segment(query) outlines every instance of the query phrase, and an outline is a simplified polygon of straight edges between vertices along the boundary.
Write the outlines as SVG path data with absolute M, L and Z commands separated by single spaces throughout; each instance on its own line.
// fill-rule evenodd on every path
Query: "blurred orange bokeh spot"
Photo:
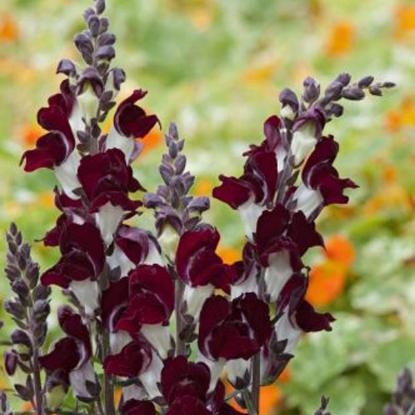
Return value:
M 241 260 L 241 253 L 235 249 L 230 247 L 219 247 L 217 253 L 222 259 L 225 264 L 232 264 L 237 261 Z
M 401 4 L 397 8 L 395 16 L 395 30 L 394 32 L 396 39 L 401 40 L 405 38 L 409 34 L 415 31 L 415 5 L 409 4 Z
M 211 196 L 212 190 L 214 185 L 212 180 L 208 178 L 201 178 L 196 184 L 194 192 L 195 196 Z
M 354 247 L 350 241 L 344 237 L 340 235 L 334 235 L 327 239 L 325 244 L 326 250 L 325 255 L 331 260 L 342 264 L 346 266 L 350 266 L 353 262 L 355 258 L 355 251 Z
M 19 33 L 18 27 L 12 15 L 6 12 L 2 12 L 0 9 L 0 40 L 7 42 L 12 42 L 18 39 Z
M 141 154 L 143 155 L 156 148 L 160 145 L 161 145 L 163 140 L 162 141 L 163 136 L 161 132 L 158 128 L 153 128 L 144 138 L 141 142 L 145 145 Z
M 327 47 L 327 55 L 331 57 L 338 57 L 346 54 L 351 50 L 353 46 L 354 34 L 355 30 L 352 22 L 348 20 L 344 20 L 339 22 L 334 26 L 331 29 L 329 36 Z
M 399 131 L 403 127 L 415 127 L 415 104 L 413 98 L 408 95 L 404 97 L 398 110 L 389 112 L 386 116 L 386 125 L 387 129 L 391 132 L 395 132 Z
M 306 298 L 309 302 L 315 306 L 324 306 L 329 304 L 335 300 L 340 296 L 344 289 L 347 273 L 355 258 L 355 249 L 349 240 L 342 236 L 338 235 L 334 235 L 326 241 L 325 261 L 315 266 L 311 271 L 309 277 L 309 285 Z

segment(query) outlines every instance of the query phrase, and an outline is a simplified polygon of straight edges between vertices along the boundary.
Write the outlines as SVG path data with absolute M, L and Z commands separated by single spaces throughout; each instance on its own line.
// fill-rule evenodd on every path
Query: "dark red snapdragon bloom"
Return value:
M 222 259 L 216 252 L 220 238 L 219 232 L 211 226 L 206 224 L 202 224 L 194 228 L 183 233 L 180 237 L 176 255 L 176 265 L 179 276 L 186 286 L 183 299 L 185 303 L 186 313 L 197 319 L 197 317 L 206 298 L 213 294 L 215 288 L 219 288 L 228 293 L 230 292 L 230 283 L 232 271 L 231 267 L 223 263 Z
M 261 348 L 270 337 L 272 332 L 268 305 L 262 301 L 253 293 L 248 293 L 231 301 L 221 296 L 213 296 L 207 299 L 203 306 L 200 316 L 198 343 L 199 349 L 212 371 L 211 389 L 215 384 L 223 366 L 228 361 L 235 361 L 227 366 L 229 379 L 239 387 L 243 383 L 246 387 L 246 377 L 245 373 L 249 369 L 247 364 L 252 356 L 260 352 Z
M 348 202 L 348 197 L 343 193 L 346 188 L 355 188 L 359 187 L 350 179 L 341 179 L 333 164 L 339 150 L 339 146 L 332 136 L 321 139 L 317 144 L 314 150 L 308 159 L 302 172 L 302 178 L 303 182 L 295 192 L 293 198 L 296 203 L 296 209 L 301 211 L 308 217 L 317 214 L 325 206 L 332 204 L 344 204 Z
M 63 306 L 59 308 L 58 315 L 59 323 L 62 329 L 67 335 L 53 344 L 49 354 L 39 357 L 39 361 L 42 367 L 46 370 L 48 374 L 59 373 L 59 377 L 64 380 L 66 384 L 71 384 L 77 396 L 86 398 L 91 397 L 85 382 L 96 383 L 95 373 L 90 361 L 92 349 L 88 330 L 80 315 L 75 313 L 69 306 Z
M 278 170 L 276 148 L 284 154 L 285 151 L 282 145 L 281 137 L 277 131 L 279 125 L 279 121 L 277 117 L 268 119 L 264 126 L 264 131 L 266 138 L 261 146 L 251 146 L 251 150 L 243 154 L 248 157 L 244 166 L 244 174 L 238 178 L 233 177 L 219 176 L 222 184 L 213 190 L 213 197 L 222 201 L 240 212 L 246 228 L 246 235 L 250 238 L 254 230 L 257 219 L 266 206 L 273 202 L 277 188 Z
M 120 415 L 156 415 L 155 405 L 150 401 L 145 401 L 133 399 L 128 400 L 120 404 Z
M 37 140 L 35 149 L 26 151 L 22 157 L 22 162 L 25 161 L 25 171 L 31 172 L 40 168 L 47 168 L 51 169 L 62 164 L 69 156 L 74 149 L 75 145 L 75 139 L 69 121 L 70 116 L 74 105 L 75 99 L 74 95 L 69 88 L 69 82 L 66 80 L 61 83 L 61 93 L 50 97 L 48 101 L 48 107 L 42 108 L 38 111 L 37 120 L 39 125 L 48 132 Z
M 303 274 L 295 274 L 286 285 L 282 291 L 279 299 L 277 310 L 279 317 L 275 327 L 278 340 L 287 342 L 283 352 L 292 354 L 293 350 L 298 342 L 300 337 L 301 333 L 316 332 L 324 330 L 331 331 L 331 323 L 335 321 L 334 317 L 329 313 L 317 313 L 312 305 L 304 298 L 307 290 L 309 281 Z
M 114 118 L 114 125 L 105 140 L 105 149 L 117 148 L 121 150 L 124 154 L 127 162 L 134 160 L 141 150 L 141 145 L 134 140 L 136 138 L 144 138 L 154 127 L 160 121 L 156 115 L 147 115 L 143 108 L 134 104 L 139 100 L 145 97 L 148 92 L 140 89 L 134 91 L 132 95 L 120 103 L 117 108 Z
M 97 280 L 104 266 L 105 260 L 105 252 L 100 232 L 92 223 L 85 223 L 81 225 L 73 223 L 63 223 L 59 235 L 59 245 L 61 256 L 59 262 L 42 274 L 41 279 L 43 285 L 57 285 L 63 288 L 70 288 L 83 305 L 88 312 L 93 312 L 98 306 L 98 296 L 99 292 Z
M 223 384 L 219 381 L 213 392 L 209 392 L 209 388 L 211 383 L 211 377 L 209 369 L 204 363 L 198 363 L 188 362 L 185 356 L 176 356 L 178 357 L 166 359 L 161 375 L 161 390 L 169 408 L 166 415 L 191 415 L 195 414 L 202 415 L 236 415 L 241 413 L 232 408 L 224 402 L 224 397 L 225 393 Z
M 155 265 L 140 265 L 128 274 L 129 292 L 129 297 L 127 305 L 116 324 L 115 329 L 126 331 L 133 339 L 137 336 L 139 332 L 146 338 L 163 359 L 171 348 L 171 338 L 168 325 L 171 314 L 174 308 L 174 285 L 171 277 L 169 273 L 165 268 Z

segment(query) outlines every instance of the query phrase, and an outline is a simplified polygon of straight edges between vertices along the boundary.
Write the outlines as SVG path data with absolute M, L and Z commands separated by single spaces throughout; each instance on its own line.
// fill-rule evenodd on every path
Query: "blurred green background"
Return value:
M 311 335 L 301 342 L 296 356 L 278 384 L 263 390 L 261 415 L 282 414 L 311 414 L 318 407 L 320 394 L 331 396 L 331 412 L 336 415 L 379 414 L 395 383 L 396 375 L 405 364 L 415 369 L 415 145 L 415 1 L 386 0 L 108 0 L 107 14 L 118 39 L 116 65 L 125 68 L 128 77 L 120 99 L 139 86 L 150 91 L 143 105 L 160 116 L 164 130 L 173 119 L 185 138 L 190 170 L 197 176 L 194 193 L 208 196 L 217 182 L 217 174 L 239 175 L 242 167 L 241 154 L 249 143 L 259 143 L 262 138 L 262 123 L 268 116 L 279 112 L 278 93 L 285 86 L 300 92 L 303 79 L 310 74 L 325 85 L 340 72 L 349 71 L 355 79 L 372 73 L 378 80 L 393 80 L 399 86 L 382 99 L 370 97 L 366 101 L 346 105 L 346 116 L 327 125 L 326 132 L 334 134 L 342 147 L 336 165 L 342 176 L 352 177 L 361 187 L 352 194 L 349 206 L 328 208 L 318 223 L 327 240 L 328 252 L 316 251 L 309 259 L 314 266 L 308 299 L 323 310 L 330 310 L 338 318 L 333 332 Z M 11 221 L 17 222 L 30 243 L 42 237 L 57 217 L 51 190 L 55 184 L 54 176 L 47 170 L 25 175 L 18 165 L 21 153 L 33 145 L 40 132 L 36 124 L 36 112 L 58 88 L 60 77 L 53 75 L 59 59 L 64 57 L 79 58 L 72 43 L 73 35 L 84 28 L 80 14 L 89 4 L 89 0 L 1 0 L 0 7 L 0 225 L 3 234 Z M 243 241 L 243 232 L 237 213 L 214 201 L 206 220 L 216 225 L 222 233 L 221 253 L 226 260 L 234 260 Z M 136 174 L 147 189 L 153 190 L 159 181 L 157 165 L 163 150 L 161 132 L 155 132 L 148 138 L 144 153 L 135 163 Z M 58 254 L 35 243 L 33 252 L 44 268 L 52 263 Z M 5 277 L 0 283 L 1 300 L 9 296 Z M 0 264 L 4 264 L 5 242 L 0 240 Z M 0 385 L 6 382 L 2 371 Z

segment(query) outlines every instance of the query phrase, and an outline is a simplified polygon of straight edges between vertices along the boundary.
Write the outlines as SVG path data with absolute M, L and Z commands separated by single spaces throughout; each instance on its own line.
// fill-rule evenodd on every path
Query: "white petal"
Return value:
M 82 397 L 87 397 L 87 398 L 91 396 L 86 387 L 86 381 L 96 382 L 95 373 L 91 364 L 92 363 L 88 362 L 79 369 L 71 371 L 69 375 L 70 383 L 73 388 L 76 395 Z
M 184 290 L 183 299 L 186 303 L 186 314 L 190 315 L 195 318 L 195 321 L 198 321 L 202 307 L 207 298 L 208 298 L 213 294 L 214 290 L 214 285 L 210 284 L 205 285 L 207 286 L 193 287 L 186 285 Z
M 297 203 L 296 211 L 302 211 L 307 218 L 324 202 L 324 200 L 319 190 L 310 189 L 303 184 L 301 184 L 296 191 L 294 195 L 294 199 Z
M 115 247 L 112 254 L 107 257 L 107 262 L 111 270 L 115 270 L 114 269 L 120 266 L 121 276 L 126 276 L 130 270 L 134 269 L 136 266 L 125 254 L 119 246 L 115 244 Z
M 119 206 L 114 206 L 109 202 L 99 208 L 98 212 L 94 214 L 96 221 L 97 225 L 101 232 L 102 238 L 108 246 L 113 240 L 113 236 L 122 218 L 124 213 L 123 209 Z
M 73 281 L 69 284 L 72 291 L 85 310 L 85 313 L 89 315 L 94 315 L 94 310 L 98 308 L 99 304 L 99 298 L 100 290 L 97 281 L 93 281 L 89 279 L 79 281 Z
M 169 350 L 171 349 L 171 338 L 169 328 L 169 326 L 164 326 L 160 324 L 145 324 L 141 327 L 140 332 L 158 352 L 160 354 L 161 358 L 165 359 Z
M 284 350 L 285 353 L 293 354 L 293 352 L 300 338 L 301 330 L 293 326 L 290 321 L 288 317 L 288 313 L 286 311 L 279 319 L 275 325 L 275 329 L 277 334 L 278 341 L 287 340 L 286 346 Z
M 129 163 L 134 147 L 134 139 L 132 138 L 123 136 L 119 134 L 114 125 L 110 131 L 107 137 L 106 142 L 106 150 L 116 148 L 120 150 L 124 153 L 127 163 Z
M 237 298 L 243 294 L 246 293 L 251 292 L 258 293 L 258 283 L 256 278 L 256 274 L 255 272 L 251 272 L 250 276 L 243 282 L 241 284 L 233 285 L 231 287 L 231 298 L 233 299 Z
M 269 267 L 265 268 L 264 278 L 266 286 L 266 291 L 270 296 L 270 301 L 272 302 L 277 301 L 281 291 L 288 280 L 292 276 L 293 272 L 291 267 L 289 254 L 287 250 L 283 250 L 279 252 L 274 253 L 269 256 Z
M 209 368 L 211 375 L 209 390 L 208 392 L 210 392 L 214 390 L 216 386 L 219 379 L 222 375 L 223 370 L 226 363 L 226 360 L 221 358 L 219 360 L 215 361 L 208 359 L 203 355 L 200 353 L 197 360 L 207 365 Z
M 139 400 L 143 400 L 148 397 L 146 391 L 141 387 L 137 385 L 133 384 L 131 384 L 131 385 L 123 387 L 123 396 L 124 402 L 125 402 L 131 399 Z
M 263 206 L 258 205 L 253 202 L 254 199 L 251 197 L 250 199 L 238 208 L 240 214 L 245 227 L 245 233 L 248 239 L 252 240 L 253 234 L 256 230 L 257 224 L 258 219 L 266 208 Z
M 291 152 L 294 157 L 294 161 L 295 165 L 299 165 L 308 155 L 312 151 L 315 146 L 317 142 L 315 135 L 315 122 L 307 122 L 295 132 L 294 132 L 291 144 Z
M 77 137 L 77 132 L 80 131 L 84 131 L 85 129 L 85 124 L 83 120 L 82 119 L 82 114 L 80 106 L 77 100 L 75 102 L 73 106 L 71 114 L 69 118 L 69 122 L 71 129 L 76 141 L 78 142 Z
M 247 377 L 246 373 L 250 371 L 250 359 L 246 360 L 241 358 L 237 359 L 231 360 L 226 363 L 225 371 L 227 372 L 229 381 L 234 384 L 238 383 L 237 382 L 237 378 L 246 379 Z
M 156 397 L 161 395 L 158 385 L 160 382 L 163 365 L 162 361 L 157 354 L 153 352 L 152 360 L 147 370 L 143 373 L 139 375 L 139 379 L 143 385 L 149 395 L 149 399 L 152 399 Z
M 118 331 L 114 333 L 110 333 L 110 346 L 111 354 L 117 354 L 121 352 L 123 348 L 133 340 L 131 336 L 125 331 L 121 330 Z
M 89 124 L 91 119 L 96 117 L 98 108 L 99 102 L 98 98 L 94 92 L 92 86 L 88 85 L 85 89 L 85 91 L 77 97 L 78 103 L 79 103 L 80 111 L 87 124 Z
M 55 166 L 54 170 L 55 174 L 61 185 L 66 195 L 73 199 L 78 199 L 79 197 L 73 193 L 74 190 L 81 187 L 77 175 L 78 169 L 80 162 L 81 157 L 77 151 L 74 149 L 67 159 L 59 166 Z
M 173 262 L 174 262 L 178 244 L 180 238 L 178 234 L 174 228 L 171 225 L 167 224 L 163 228 L 163 230 L 158 240 L 165 255 Z
M 147 255 L 147 256 L 143 262 L 143 264 L 149 265 L 153 265 L 156 264 L 162 266 L 166 265 L 165 264 L 161 255 L 159 251 L 154 242 L 150 239 L 149 242 L 149 251 Z

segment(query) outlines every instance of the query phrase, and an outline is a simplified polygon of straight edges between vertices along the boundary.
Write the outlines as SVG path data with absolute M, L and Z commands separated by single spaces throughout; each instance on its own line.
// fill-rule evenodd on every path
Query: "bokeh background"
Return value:
M 249 143 L 259 143 L 262 138 L 262 123 L 268 116 L 279 112 L 278 93 L 286 85 L 300 92 L 303 79 L 310 74 L 325 85 L 340 72 L 349 71 L 356 80 L 370 73 L 380 80 L 392 80 L 399 85 L 384 98 L 369 97 L 366 101 L 346 105 L 346 115 L 326 127 L 341 143 L 341 153 L 336 163 L 341 175 L 353 178 L 361 187 L 352 194 L 348 207 L 330 207 L 318 222 L 327 241 L 327 251 L 316 250 L 309 258 L 313 268 L 308 299 L 322 310 L 330 310 L 338 318 L 333 332 L 312 335 L 301 341 L 297 355 L 276 385 L 263 389 L 261 415 L 282 414 L 313 414 L 322 393 L 331 397 L 331 412 L 336 415 L 379 414 L 394 387 L 396 376 L 404 365 L 415 368 L 415 148 L 415 1 L 389 0 L 107 0 L 112 29 L 118 37 L 116 64 L 127 70 L 128 80 L 123 87 L 120 99 L 138 86 L 150 90 L 144 105 L 160 116 L 164 129 L 174 119 L 185 139 L 190 169 L 197 177 L 194 193 L 207 196 L 218 182 L 217 174 L 238 175 L 242 167 L 241 154 Z M 64 57 L 79 58 L 72 43 L 73 35 L 84 28 L 81 14 L 90 0 L 0 0 L 0 228 L 3 235 L 11 220 L 18 223 L 43 268 L 52 263 L 57 254 L 35 242 L 51 227 L 57 216 L 52 193 L 55 182 L 52 173 L 40 171 L 27 176 L 18 165 L 21 153 L 33 145 L 40 132 L 36 124 L 36 112 L 58 88 L 60 78 L 54 74 L 57 62 Z M 238 214 L 214 201 L 206 220 L 216 225 L 222 233 L 221 254 L 228 262 L 238 258 L 243 236 Z M 138 177 L 150 191 L 160 182 L 157 165 L 163 150 L 162 132 L 155 132 L 147 139 L 144 152 L 135 163 Z M 0 282 L 0 300 L 8 297 L 7 281 L 4 277 Z M 0 240 L 0 265 L 4 264 L 5 242 Z M 7 385 L 3 370 L 0 374 L 0 385 Z M 3 334 L 9 330 L 7 319 Z

